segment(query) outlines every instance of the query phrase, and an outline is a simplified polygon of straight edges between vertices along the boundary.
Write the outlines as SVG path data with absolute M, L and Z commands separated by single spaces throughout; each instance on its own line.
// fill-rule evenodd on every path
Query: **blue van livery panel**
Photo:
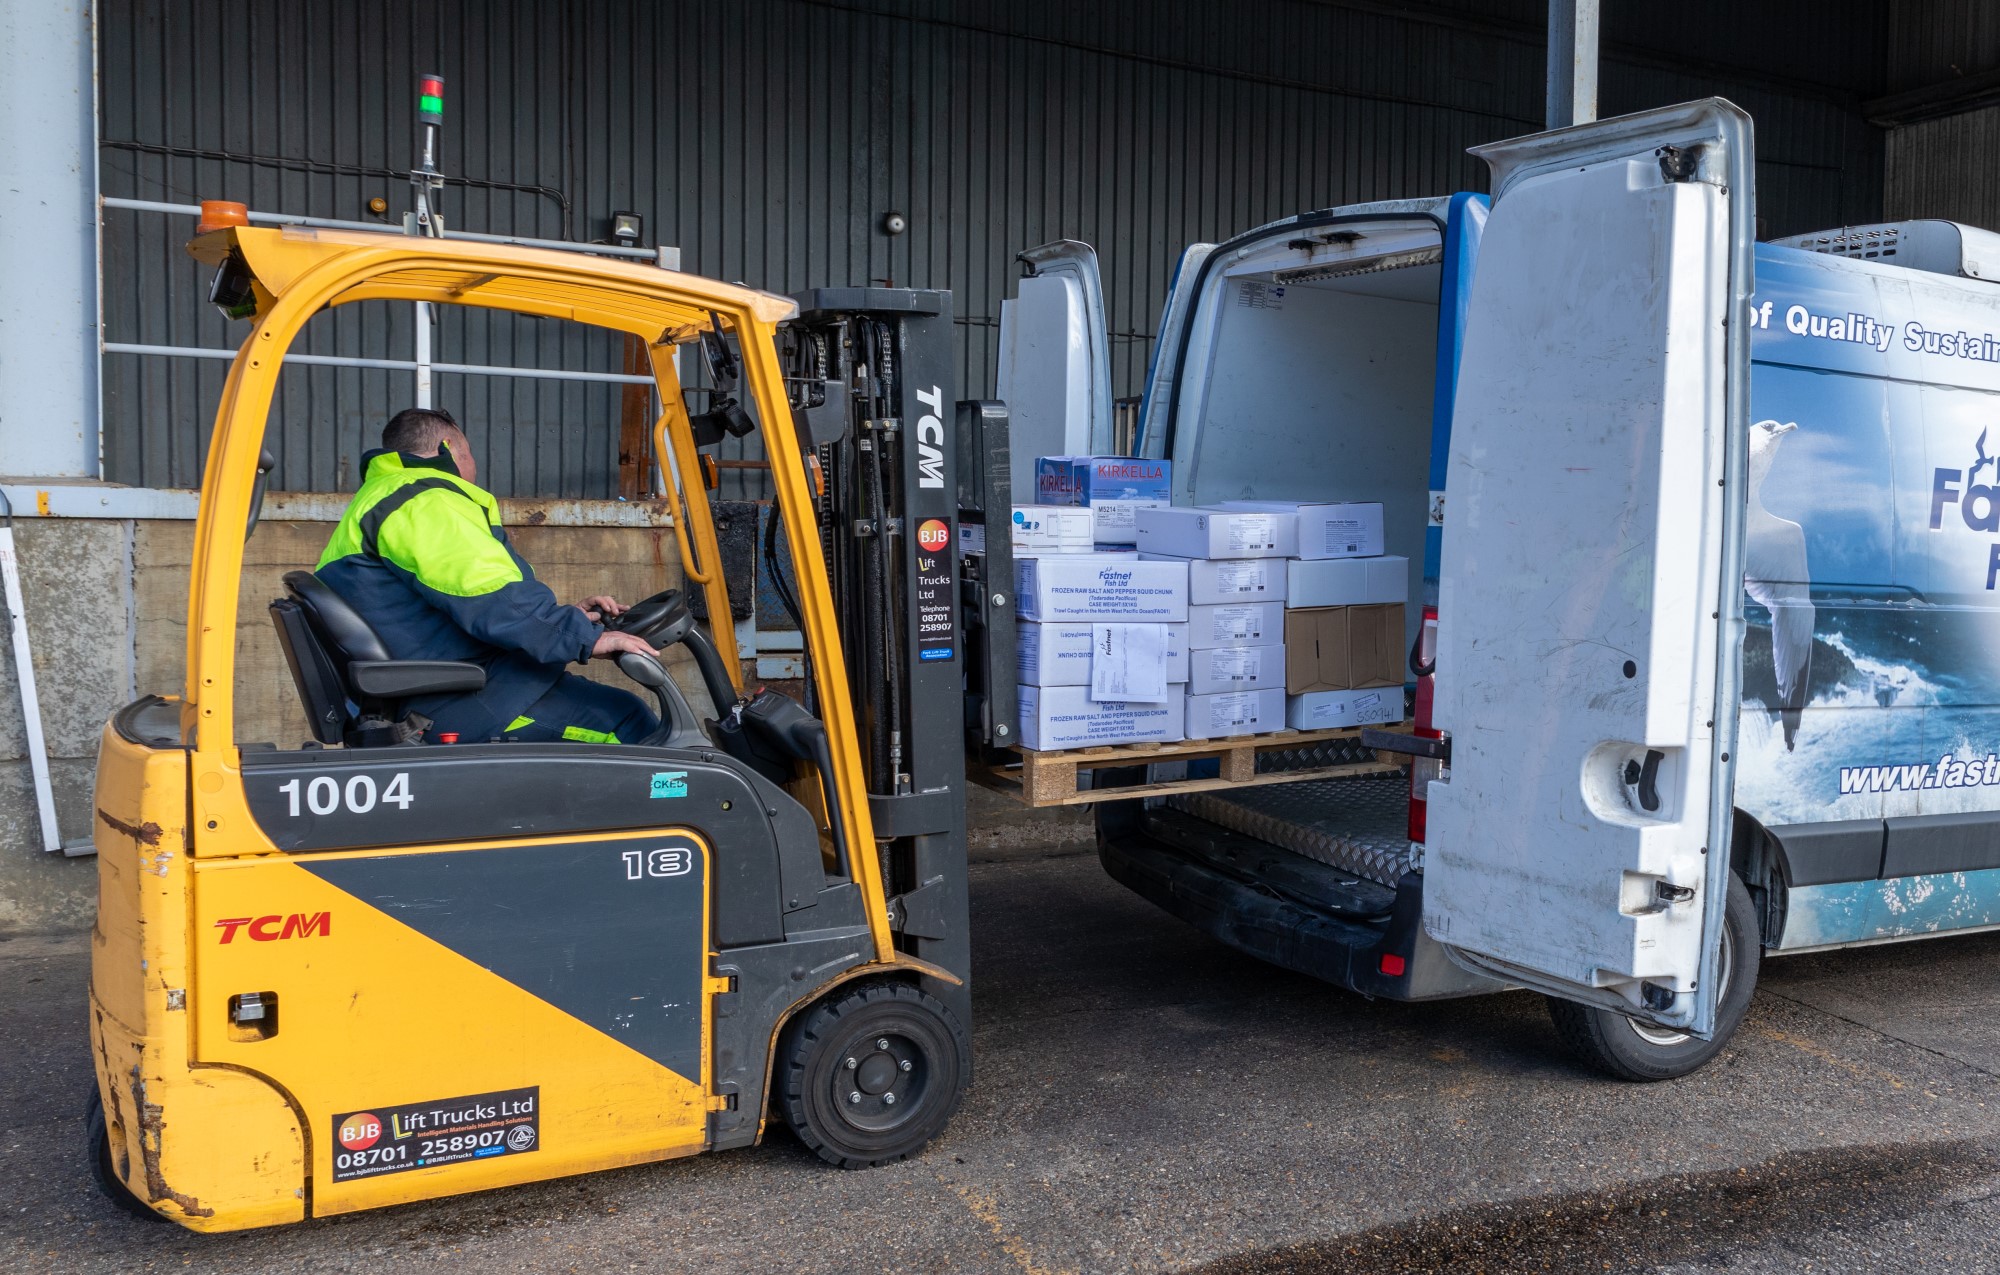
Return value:
M 1751 308 L 1753 373 L 1743 706 L 1735 802 L 1766 826 L 1845 820 L 1886 820 L 1892 869 L 1900 830 L 1912 832 L 1917 817 L 2000 810 L 2000 410 L 2000 292 L 1993 285 L 1760 244 L 1757 253 L 1758 289 Z

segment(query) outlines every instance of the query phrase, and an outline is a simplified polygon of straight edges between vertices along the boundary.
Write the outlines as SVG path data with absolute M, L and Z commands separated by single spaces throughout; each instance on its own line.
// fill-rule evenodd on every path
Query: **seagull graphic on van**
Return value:
M 1782 438 L 1799 427 L 1795 423 L 1766 419 L 1752 426 L 1750 433 L 1748 508 L 1744 589 L 1751 598 L 1768 609 L 1772 620 L 1770 636 L 1778 702 L 1769 707 L 1780 716 L 1787 752 L 1793 749 L 1809 691 L 1809 677 L 1816 609 L 1810 600 L 1810 577 L 1803 527 L 1767 511 L 1761 492 Z

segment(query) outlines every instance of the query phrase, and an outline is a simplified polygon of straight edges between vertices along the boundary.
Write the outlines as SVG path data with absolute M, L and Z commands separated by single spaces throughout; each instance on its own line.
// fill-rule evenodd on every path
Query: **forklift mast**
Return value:
M 946 291 L 868 287 L 816 289 L 794 295 L 801 312 L 779 330 L 780 355 L 800 440 L 818 461 L 816 513 L 861 729 L 868 798 L 898 948 L 966 977 L 969 967 L 965 858 L 966 643 L 959 610 L 961 570 L 959 412 L 975 406 L 955 402 L 952 304 Z M 955 987 L 928 979 L 925 988 L 970 1022 L 969 980 Z M 763 562 L 781 599 L 787 595 L 774 539 L 767 539 Z

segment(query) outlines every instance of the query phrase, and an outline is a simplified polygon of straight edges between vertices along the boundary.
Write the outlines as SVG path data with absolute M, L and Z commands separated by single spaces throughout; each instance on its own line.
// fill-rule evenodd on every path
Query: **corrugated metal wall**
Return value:
M 2000 174 L 1995 161 L 2000 152 L 2000 104 L 1906 123 L 1889 132 L 1886 151 L 1885 216 L 1895 218 L 1942 217 L 2000 231 Z M 2000 70 L 2000 5 L 1988 0 L 1898 0 L 1886 60 L 1886 91 L 1900 94 L 1936 85 L 1946 93 Z
M 869 281 L 953 290 L 962 339 L 962 394 L 990 394 L 999 314 L 1019 248 L 1062 236 L 1095 243 L 1106 271 L 1118 394 L 1137 392 L 1162 296 L 1180 247 L 1311 207 L 1482 186 L 1465 147 L 1539 127 L 1543 72 L 1541 0 L 1508 0 L 1467 12 L 1388 3 L 1269 0 L 976 4 L 928 0 L 688 0 L 674 4 L 302 0 L 236 9 L 184 0 L 109 0 L 102 19 L 104 193 L 176 201 L 229 196 L 275 211 L 358 219 L 372 194 L 406 207 L 413 73 L 433 69 L 449 78 L 445 157 L 452 224 L 493 232 L 598 238 L 614 208 L 643 212 L 649 240 L 681 245 L 685 268 L 780 291 Z M 1603 113 L 1720 92 L 1758 118 L 1760 208 L 1773 234 L 1878 215 L 1882 144 L 1855 109 L 1878 78 L 1882 18 L 1868 4 L 1713 3 L 1607 9 Z M 439 399 L 474 424 L 490 483 L 500 494 L 606 497 L 616 489 L 616 388 L 445 376 Z M 106 365 L 107 477 L 147 485 L 192 486 L 223 367 L 114 354 Z M 186 223 L 116 210 L 105 218 L 107 339 L 220 346 L 232 339 L 204 303 L 202 273 L 177 252 Z M 281 477 L 286 488 L 353 486 L 355 460 L 412 387 L 407 373 L 291 368 L 281 406 Z M 447 314 L 436 335 L 439 360 L 620 370 L 616 343 L 548 322 Z M 407 306 L 318 319 L 310 351 L 407 358 L 412 336 Z M 879 226 L 891 209 L 909 217 L 908 233 L 891 238 Z

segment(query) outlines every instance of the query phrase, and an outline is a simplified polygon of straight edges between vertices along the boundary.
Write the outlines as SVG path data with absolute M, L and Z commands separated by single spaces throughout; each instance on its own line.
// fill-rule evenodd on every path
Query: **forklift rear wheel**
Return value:
M 108 1128 L 100 1094 L 93 1088 L 87 1110 L 86 1125 L 86 1153 L 94 1181 L 100 1191 L 120 1210 L 132 1216 L 155 1223 L 168 1220 L 149 1207 L 127 1187 L 116 1171 L 109 1142 Z
M 1615 1078 L 1642 1083 L 1679 1078 L 1701 1068 L 1724 1048 L 1748 1010 L 1759 972 L 1761 947 L 1756 910 L 1746 886 L 1731 875 L 1718 966 L 1721 988 L 1714 1035 L 1709 1040 L 1637 1022 L 1618 1012 L 1552 997 L 1547 998 L 1549 1013 L 1563 1042 L 1583 1061 Z
M 939 1000 L 905 984 L 877 983 L 841 991 L 808 1012 L 786 1034 L 779 1091 L 782 1113 L 800 1140 L 825 1160 L 842 1168 L 867 1168 L 900 1161 L 917 1152 L 942 1129 L 959 1104 L 969 1070 L 970 1042 L 963 1027 Z

